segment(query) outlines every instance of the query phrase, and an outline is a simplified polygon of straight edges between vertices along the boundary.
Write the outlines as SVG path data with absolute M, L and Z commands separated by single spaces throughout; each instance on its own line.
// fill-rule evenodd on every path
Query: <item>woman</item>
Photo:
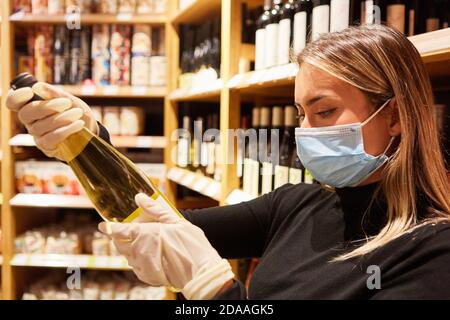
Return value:
M 403 34 L 383 26 L 364 26 L 350 28 L 338 33 L 327 34 L 309 45 L 298 57 L 300 68 L 295 84 L 295 99 L 302 125 L 295 133 L 300 159 L 322 185 L 287 185 L 252 201 L 232 206 L 183 212 L 185 221 L 167 212 L 147 196 L 138 194 L 135 201 L 154 222 L 137 224 L 101 224 L 100 229 L 112 237 L 119 251 L 124 254 L 140 279 L 152 285 L 166 285 L 181 289 L 188 299 L 408 299 L 450 298 L 450 189 L 436 127 L 432 93 L 429 79 L 419 53 Z M 9 94 L 8 107 L 19 111 L 19 117 L 35 137 L 39 147 L 48 155 L 57 156 L 56 147 L 61 140 L 88 122 L 96 130 L 88 107 L 72 97 L 27 104 L 34 92 L 30 89 L 21 89 Z M 241 283 L 235 280 L 229 264 L 224 258 L 238 258 L 261 257 L 260 263 L 253 275 L 247 292 Z M 48 98 L 61 96 L 49 86 L 38 84 L 33 91 Z M 65 105 L 56 111 L 55 105 Z M 84 112 L 73 112 L 80 107 Z

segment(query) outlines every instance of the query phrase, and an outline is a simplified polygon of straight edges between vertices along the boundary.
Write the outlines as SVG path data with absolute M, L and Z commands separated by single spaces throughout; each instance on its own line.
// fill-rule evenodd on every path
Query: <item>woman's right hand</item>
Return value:
M 87 104 L 80 99 L 51 85 L 46 83 L 38 82 L 31 88 L 22 88 L 15 90 L 10 90 L 7 98 L 6 105 L 9 109 L 18 113 L 18 118 L 25 126 L 34 139 L 37 147 L 45 154 L 49 157 L 53 157 L 63 160 L 58 150 L 57 146 L 70 135 L 79 131 L 85 127 L 97 135 L 99 130 L 98 125 L 91 110 Z M 35 93 L 44 99 L 43 101 L 30 101 Z

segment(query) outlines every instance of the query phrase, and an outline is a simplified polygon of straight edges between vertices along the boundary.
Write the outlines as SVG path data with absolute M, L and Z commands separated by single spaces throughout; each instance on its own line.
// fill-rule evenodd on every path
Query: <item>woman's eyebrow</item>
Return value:
M 305 104 L 306 106 L 310 106 L 314 104 L 320 100 L 327 97 L 327 95 L 320 95 L 313 97 L 307 100 Z M 298 108 L 303 108 L 303 107 L 300 103 L 296 102 L 295 101 L 295 106 Z

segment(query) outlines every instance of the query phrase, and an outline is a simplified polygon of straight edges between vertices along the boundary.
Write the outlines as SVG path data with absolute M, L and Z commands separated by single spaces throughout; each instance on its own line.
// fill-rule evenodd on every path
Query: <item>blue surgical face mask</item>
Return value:
M 375 117 L 390 101 L 389 99 L 363 123 L 359 123 L 313 128 L 296 128 L 295 135 L 298 155 L 305 168 L 310 171 L 314 178 L 321 183 L 340 188 L 358 185 L 383 165 L 389 159 L 385 154 L 391 145 L 394 138 L 393 137 L 383 153 L 378 156 L 373 156 L 365 152 L 362 131 L 362 127 Z

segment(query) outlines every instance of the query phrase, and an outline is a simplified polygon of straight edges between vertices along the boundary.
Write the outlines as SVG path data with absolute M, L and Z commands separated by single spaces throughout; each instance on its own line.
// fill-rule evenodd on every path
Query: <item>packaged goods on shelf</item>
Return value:
M 130 57 L 131 43 L 130 39 L 131 33 L 131 27 L 127 25 L 113 25 L 111 35 L 111 42 L 110 46 L 111 58 L 110 65 L 111 63 L 110 74 L 110 85 L 130 85 Z
M 44 161 L 18 161 L 16 164 L 16 168 L 15 172 L 16 176 L 16 186 L 19 193 L 36 194 L 43 193 L 54 194 L 77 195 L 84 194 L 84 192 L 70 168 L 66 165 L 58 162 Z
M 104 107 L 103 110 L 103 124 L 108 130 L 111 135 L 120 135 L 121 128 L 120 127 L 120 107 Z
M 52 72 L 53 68 L 52 56 L 51 52 L 52 44 L 53 26 L 40 26 L 37 30 L 34 39 L 34 51 L 35 77 L 40 81 L 48 82 L 52 82 L 53 80 Z
M 150 86 L 150 76 L 151 72 L 150 65 L 150 61 L 152 46 L 152 30 L 150 26 L 144 25 L 136 25 L 133 32 L 132 45 L 132 63 L 131 61 L 132 69 L 132 86 Z
M 13 0 L 13 12 L 20 12 L 38 14 L 49 14 L 51 15 L 69 13 L 78 13 L 85 14 L 89 13 L 110 14 L 161 14 L 166 12 L 166 4 L 167 0 Z
M 144 112 L 142 108 L 138 107 L 122 107 L 120 114 L 120 134 L 123 135 L 137 136 L 143 134 L 144 124 Z
M 75 216 L 70 214 L 61 222 L 30 230 L 18 236 L 15 241 L 15 252 L 27 254 L 54 254 L 77 255 L 82 254 L 100 256 L 117 256 L 119 255 L 111 239 L 98 231 L 96 222 L 91 222 L 91 219 L 87 219 L 82 215 Z
M 109 76 L 110 66 L 110 53 L 109 49 L 110 43 L 110 26 L 106 25 L 93 25 L 92 52 L 91 50 L 92 58 L 92 75 L 94 84 L 99 85 L 105 85 L 109 84 L 110 74 Z
M 67 274 L 57 271 L 53 271 L 46 276 L 33 283 L 26 292 L 22 296 L 22 300 L 161 300 L 165 298 L 166 292 L 164 287 L 151 287 L 139 281 L 135 276 L 128 272 L 113 272 L 87 271 L 82 273 L 80 287 L 68 288 L 67 281 Z

